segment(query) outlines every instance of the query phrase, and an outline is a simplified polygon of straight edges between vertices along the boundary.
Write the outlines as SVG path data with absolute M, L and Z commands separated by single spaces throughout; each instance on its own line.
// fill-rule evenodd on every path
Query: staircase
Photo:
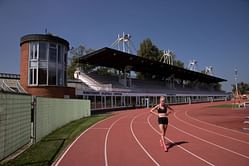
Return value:
M 92 89 L 96 91 L 112 91 L 112 85 L 110 84 L 102 84 L 93 79 L 83 72 L 79 70 L 76 70 L 74 74 L 74 78 L 77 79 L 81 80 L 83 82 L 87 85 Z

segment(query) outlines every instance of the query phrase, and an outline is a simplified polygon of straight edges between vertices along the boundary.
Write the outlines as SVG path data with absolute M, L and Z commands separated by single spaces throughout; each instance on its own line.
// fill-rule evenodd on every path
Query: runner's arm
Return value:
M 151 113 L 157 116 L 158 116 L 158 113 L 155 111 L 158 109 L 158 105 L 157 105 L 151 109 L 150 112 Z
M 167 107 L 170 111 L 166 114 L 169 115 L 170 113 L 174 113 L 174 109 L 168 105 Z

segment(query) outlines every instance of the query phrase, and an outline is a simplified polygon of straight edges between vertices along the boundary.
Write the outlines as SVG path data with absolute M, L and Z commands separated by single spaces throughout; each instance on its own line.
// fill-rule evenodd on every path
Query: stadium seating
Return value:
M 168 85 L 165 81 L 155 80 L 143 80 L 134 78 L 133 77 L 131 81 L 132 83 L 129 87 L 122 85 L 119 76 L 107 76 L 101 75 L 97 73 L 85 73 L 81 71 L 74 77 L 81 80 L 83 84 L 87 85 L 89 91 L 89 89 L 90 89 L 94 91 L 111 91 L 113 92 L 118 91 L 125 92 L 146 93 L 162 93 L 183 94 L 218 94 L 223 93 L 225 92 L 215 91 L 211 91 L 206 89 L 196 88 L 184 88 L 180 85 L 176 83 L 174 87 L 173 88 Z

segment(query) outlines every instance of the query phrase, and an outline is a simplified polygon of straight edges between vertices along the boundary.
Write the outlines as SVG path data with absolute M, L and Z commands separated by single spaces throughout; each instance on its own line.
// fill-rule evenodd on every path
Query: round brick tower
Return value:
M 69 42 L 59 37 L 48 34 L 30 34 L 22 37 L 20 42 L 21 52 L 20 78 L 20 82 L 23 88 L 29 93 L 36 96 L 56 97 L 60 98 L 71 97 L 75 97 L 75 89 L 67 86 L 67 53 L 69 49 Z

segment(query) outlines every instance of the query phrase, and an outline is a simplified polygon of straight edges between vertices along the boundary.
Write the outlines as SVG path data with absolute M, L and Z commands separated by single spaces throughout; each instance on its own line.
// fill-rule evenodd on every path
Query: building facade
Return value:
M 67 86 L 67 53 L 69 49 L 69 42 L 59 37 L 48 34 L 30 34 L 22 37 L 20 43 L 21 51 L 20 78 L 20 82 L 23 88 L 29 93 L 36 96 L 56 97 L 63 98 L 75 97 L 75 89 Z

